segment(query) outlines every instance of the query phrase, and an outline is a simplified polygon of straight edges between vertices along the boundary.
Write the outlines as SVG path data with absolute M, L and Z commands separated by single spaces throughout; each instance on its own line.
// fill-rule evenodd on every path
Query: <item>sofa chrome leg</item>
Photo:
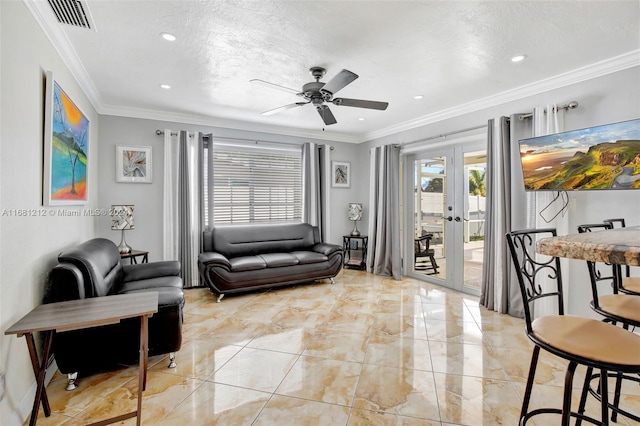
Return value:
M 219 294 L 217 299 L 217 303 L 220 303 L 224 296 L 224 294 Z
M 331 284 L 335 284 L 335 281 L 333 277 L 331 279 L 330 277 L 330 282 Z
M 67 374 L 68 384 L 67 382 L 66 390 L 69 391 L 75 390 L 78 386 L 76 383 L 77 378 L 78 374 L 77 372 L 73 372 L 75 373 L 71 373 Z
M 177 365 L 175 361 L 176 356 L 175 352 L 170 352 L 169 357 L 170 362 L 169 363 L 168 368 L 175 368 Z

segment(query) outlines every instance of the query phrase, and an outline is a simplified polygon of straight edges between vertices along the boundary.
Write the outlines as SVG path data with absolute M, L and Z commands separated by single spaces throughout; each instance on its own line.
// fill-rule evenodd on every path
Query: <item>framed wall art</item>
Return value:
M 152 148 L 149 146 L 126 146 L 118 145 L 116 148 L 116 182 L 135 183 L 152 183 Z
M 350 163 L 348 162 L 332 161 L 332 187 L 350 187 L 350 171 L 351 173 Z
M 45 112 L 43 178 L 43 205 L 49 206 L 76 205 L 89 203 L 87 194 L 89 170 L 89 121 L 86 116 L 77 106 L 54 78 L 52 72 L 46 72 Z

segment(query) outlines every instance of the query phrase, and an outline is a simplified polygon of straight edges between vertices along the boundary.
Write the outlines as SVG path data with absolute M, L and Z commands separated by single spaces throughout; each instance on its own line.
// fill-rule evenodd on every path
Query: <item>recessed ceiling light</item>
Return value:
M 511 61 L 515 63 L 515 62 L 519 62 L 523 61 L 526 57 L 526 55 L 518 55 L 511 58 Z
M 161 84 L 160 87 L 164 89 L 170 89 L 171 87 L 170 85 L 166 84 Z
M 413 97 L 415 98 L 413 99 L 419 100 L 424 98 L 424 96 L 422 95 L 417 95 Z
M 365 121 L 365 118 L 361 117 L 357 119 L 360 121 Z
M 160 34 L 162 38 L 168 41 L 174 41 L 178 38 L 174 35 L 169 33 L 162 33 Z

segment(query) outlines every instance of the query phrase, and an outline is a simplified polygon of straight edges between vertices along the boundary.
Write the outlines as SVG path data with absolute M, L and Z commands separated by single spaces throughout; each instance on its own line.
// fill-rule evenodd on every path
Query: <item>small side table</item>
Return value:
M 129 259 L 131 264 L 136 264 L 138 263 L 136 259 L 138 257 L 142 257 L 140 264 L 141 263 L 148 263 L 148 255 L 149 251 L 136 250 L 132 250 L 128 253 L 120 253 L 121 260 L 122 259 Z
M 95 423 L 95 425 L 105 425 L 137 417 L 137 425 L 141 425 L 142 392 L 145 386 L 148 361 L 148 317 L 157 312 L 158 306 L 158 292 L 143 292 L 137 293 L 89 298 L 39 305 L 4 332 L 5 335 L 15 334 L 19 337 L 25 336 L 29 351 L 33 370 L 37 380 L 37 387 L 29 425 L 35 426 L 41 401 L 46 418 L 50 416 L 51 411 L 44 383 L 47 363 L 51 352 L 53 337 L 56 332 L 63 332 L 86 328 L 115 324 L 126 318 L 140 317 L 140 343 L 138 391 L 138 399 L 137 410 Z M 41 360 L 39 360 L 33 334 L 38 331 L 44 334 L 44 347 Z
M 343 235 L 344 266 L 345 268 L 349 268 L 363 270 L 366 268 L 366 263 L 368 244 L 368 237 L 365 235 L 354 236 L 350 235 Z

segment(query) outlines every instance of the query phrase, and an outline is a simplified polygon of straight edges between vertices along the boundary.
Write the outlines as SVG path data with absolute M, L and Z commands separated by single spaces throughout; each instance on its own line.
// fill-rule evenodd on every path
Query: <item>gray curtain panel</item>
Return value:
M 515 114 L 510 117 L 500 117 L 499 135 L 494 134 L 494 119 L 488 121 L 487 178 L 487 204 L 484 258 L 484 270 L 482 280 L 480 302 L 486 308 L 522 318 L 524 314 L 522 301 L 515 271 L 507 248 L 505 234 L 512 230 L 525 229 L 535 226 L 531 196 L 524 191 L 520 161 L 519 140 L 529 136 L 531 129 L 530 121 L 518 119 L 521 114 Z M 496 294 L 496 288 L 502 287 L 501 294 Z
M 499 152 L 497 144 L 494 141 L 494 131 L 495 119 L 489 119 L 487 127 L 487 143 L 486 200 L 485 225 L 485 238 L 483 254 L 483 273 L 481 287 L 480 304 L 490 310 L 496 310 L 495 296 L 496 278 L 498 274 L 495 259 L 498 250 L 497 245 L 503 244 L 503 234 L 500 224 L 494 224 L 497 211 L 502 206 L 496 203 L 496 195 L 500 189 L 498 171 L 494 165 L 499 159 Z
M 177 190 L 173 193 L 176 198 L 173 203 L 176 207 L 175 212 L 176 217 L 169 221 L 176 228 L 173 234 L 177 240 L 175 257 L 180 261 L 183 281 L 185 288 L 201 286 L 197 265 L 197 258 L 202 242 L 202 236 L 204 217 L 204 181 L 205 156 L 205 138 L 211 136 L 198 133 L 191 135 L 185 131 L 180 131 L 177 140 L 178 148 L 176 153 L 178 157 L 172 160 L 177 162 Z
M 302 170 L 303 192 L 302 221 L 318 227 L 319 228 L 321 240 L 325 242 L 326 226 L 326 222 L 327 218 L 324 212 L 327 200 L 327 189 L 324 184 L 325 180 L 324 176 L 326 168 L 327 157 L 326 152 L 326 146 L 320 145 L 313 143 L 304 143 L 302 147 Z
M 392 276 L 397 280 L 402 280 L 402 270 L 400 241 L 399 186 L 400 179 L 399 174 L 400 165 L 399 158 L 399 147 L 391 145 L 384 145 L 372 150 L 370 177 L 371 184 L 369 216 L 369 234 L 367 266 L 368 270 L 378 275 Z

